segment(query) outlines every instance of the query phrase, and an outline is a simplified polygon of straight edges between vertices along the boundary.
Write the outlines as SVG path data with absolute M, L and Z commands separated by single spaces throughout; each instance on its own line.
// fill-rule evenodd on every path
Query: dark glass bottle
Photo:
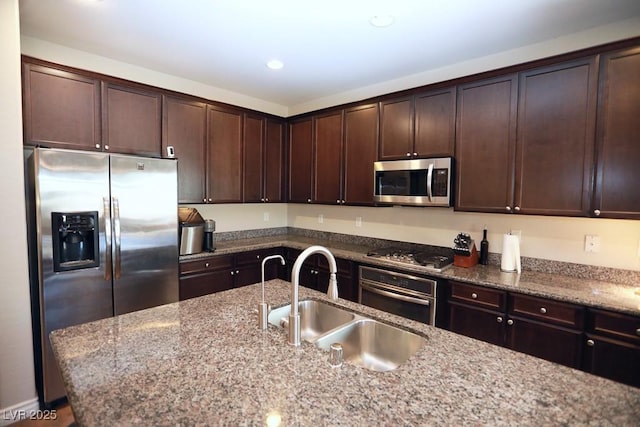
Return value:
M 486 227 L 483 231 L 483 238 L 480 244 L 480 258 L 479 262 L 483 265 L 487 265 L 488 263 L 488 255 L 489 243 L 487 239 L 487 232 Z

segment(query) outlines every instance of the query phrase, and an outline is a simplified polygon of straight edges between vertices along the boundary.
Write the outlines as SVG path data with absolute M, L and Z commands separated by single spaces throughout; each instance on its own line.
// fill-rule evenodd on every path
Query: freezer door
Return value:
M 113 316 L 112 287 L 105 244 L 108 236 L 105 232 L 105 211 L 109 211 L 108 156 L 100 153 L 84 153 L 67 150 L 35 149 L 31 159 L 30 173 L 35 199 L 32 203 L 35 220 L 29 231 L 37 247 L 37 251 L 32 251 L 32 280 L 33 294 L 39 301 L 39 327 L 35 329 L 40 331 L 37 364 L 43 368 L 38 377 L 44 402 L 51 402 L 66 395 L 48 338 L 50 332 L 57 329 Z M 53 234 L 54 230 L 52 216 L 53 212 L 97 212 L 99 257 L 99 265 L 56 272 L 54 268 Z
M 163 159 L 143 158 L 111 154 L 111 200 L 114 236 L 112 245 L 114 310 L 116 315 L 178 301 L 178 260 L 177 175 L 176 161 Z

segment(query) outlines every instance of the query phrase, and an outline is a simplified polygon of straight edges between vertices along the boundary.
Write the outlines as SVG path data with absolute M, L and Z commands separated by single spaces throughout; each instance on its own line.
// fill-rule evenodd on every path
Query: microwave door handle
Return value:
M 111 263 L 112 257 L 112 232 L 111 217 L 110 202 L 109 197 L 103 197 L 103 213 L 105 225 L 104 229 L 105 233 L 105 245 L 106 243 L 105 254 L 106 260 L 104 268 L 105 269 L 104 276 L 105 281 L 111 281 L 111 275 L 112 267 Z
M 376 286 L 370 284 L 366 284 L 361 282 L 360 287 L 370 292 L 374 293 L 394 299 L 426 306 L 431 305 L 429 300 L 415 298 L 399 294 L 400 293 L 390 292 L 382 289 Z
M 434 164 L 430 163 L 428 167 L 427 180 L 427 194 L 430 202 L 431 200 L 432 202 L 432 184 L 433 174 Z

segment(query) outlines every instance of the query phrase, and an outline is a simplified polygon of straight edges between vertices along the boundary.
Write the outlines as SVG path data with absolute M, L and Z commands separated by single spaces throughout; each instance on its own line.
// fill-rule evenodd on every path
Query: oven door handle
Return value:
M 403 295 L 396 292 L 391 292 L 375 285 L 369 283 L 365 283 L 361 282 L 360 285 L 362 289 L 365 289 L 370 292 L 374 293 L 394 299 L 426 306 L 430 306 L 430 300 L 416 298 L 408 296 Z

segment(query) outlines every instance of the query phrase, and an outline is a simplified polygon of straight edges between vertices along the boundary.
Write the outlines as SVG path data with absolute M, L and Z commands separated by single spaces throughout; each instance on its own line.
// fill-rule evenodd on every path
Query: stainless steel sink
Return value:
M 324 335 L 315 341 L 316 346 L 328 351 L 332 343 L 341 343 L 343 350 L 343 359 L 359 366 L 375 371 L 387 371 L 395 369 L 405 362 L 426 344 L 426 339 L 414 333 L 371 319 L 362 318 Z
M 404 363 L 426 344 L 425 338 L 412 332 L 401 329 L 376 320 L 370 319 L 354 313 L 320 301 L 312 300 L 300 301 L 298 306 L 300 315 L 301 333 L 301 339 L 313 343 L 318 347 L 328 351 L 333 343 L 341 343 L 343 350 L 343 360 L 374 371 L 387 371 L 395 369 Z M 272 310 L 268 317 L 268 322 L 273 325 L 282 328 L 288 320 L 290 304 L 282 307 Z
M 344 310 L 329 304 L 314 300 L 299 301 L 298 308 L 300 315 L 301 335 L 301 339 L 310 342 L 314 342 L 315 338 L 327 332 L 354 320 L 356 315 L 350 311 Z M 282 322 L 288 322 L 291 304 L 272 310 L 268 317 L 268 323 L 282 328 Z

